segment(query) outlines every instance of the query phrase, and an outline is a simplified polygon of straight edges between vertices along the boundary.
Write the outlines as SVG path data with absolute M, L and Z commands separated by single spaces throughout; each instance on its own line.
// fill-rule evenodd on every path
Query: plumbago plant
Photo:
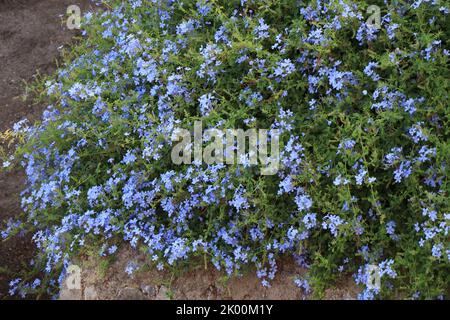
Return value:
M 242 274 L 248 266 L 254 266 L 263 286 L 271 286 L 280 256 L 291 255 L 309 272 L 295 282 L 307 292 L 313 290 L 317 296 L 342 275 L 352 275 L 362 289 L 360 298 L 447 298 L 449 278 L 449 190 L 450 128 L 449 92 L 448 9 L 444 1 L 371 1 L 213 0 L 206 1 L 137 0 L 125 2 L 109 1 L 107 11 L 84 15 L 83 41 L 72 50 L 63 67 L 37 90 L 51 103 L 38 123 L 31 125 L 21 122 L 14 127 L 14 137 L 22 139 L 14 155 L 5 159 L 3 167 L 24 166 L 29 182 L 22 198 L 25 219 L 9 222 L 2 233 L 4 239 L 23 229 L 33 233 L 45 277 L 34 279 L 17 278 L 11 282 L 11 294 L 25 294 L 35 289 L 57 287 L 70 261 L 92 246 L 102 256 L 109 256 L 126 243 L 145 252 L 157 268 L 176 268 L 201 256 L 231 277 Z M 176 127 L 190 128 L 200 119 L 205 128 L 280 129 L 280 170 L 273 176 L 261 176 L 258 166 L 215 164 L 174 165 L 171 160 L 172 135 Z M 366 287 L 369 266 L 378 267 L 382 287 Z M 380 25 L 368 23 L 368 5 L 380 6 Z M 138 266 L 130 263 L 126 271 L 132 273 Z

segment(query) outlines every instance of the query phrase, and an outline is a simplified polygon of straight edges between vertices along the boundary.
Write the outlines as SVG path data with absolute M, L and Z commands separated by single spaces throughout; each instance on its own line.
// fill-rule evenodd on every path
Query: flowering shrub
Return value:
M 84 16 L 84 41 L 74 49 L 64 66 L 40 88 L 51 102 L 40 123 L 30 126 L 23 122 L 16 125 L 15 134 L 25 140 L 4 167 L 15 161 L 25 168 L 29 184 L 21 199 L 26 216 L 23 222 L 11 221 L 1 235 L 5 238 L 21 227 L 32 231 L 43 260 L 47 283 L 55 271 L 61 272 L 60 282 L 70 261 L 86 248 L 97 248 L 101 256 L 112 255 L 125 241 L 147 253 L 157 268 L 176 267 L 183 261 L 203 257 L 230 276 L 241 274 L 248 265 L 255 266 L 262 285 L 269 286 L 277 271 L 277 257 L 291 255 L 308 270 L 308 275 L 295 281 L 302 289 L 318 294 L 343 274 L 351 274 L 363 290 L 360 299 L 391 297 L 426 298 L 445 297 L 448 290 L 450 254 L 448 240 L 450 212 L 449 198 L 450 116 L 448 105 L 448 8 L 439 0 L 383 2 L 337 0 L 297 2 L 290 0 L 200 0 L 196 1 L 136 0 L 123 3 L 111 0 L 111 10 Z M 275 176 L 261 176 L 257 166 L 246 164 L 176 165 L 171 162 L 172 134 L 177 127 L 190 128 L 200 119 L 205 128 L 268 128 L 280 130 L 281 168 Z M 43 284 L 18 278 L 12 282 L 11 293 L 26 292 Z M 382 287 L 367 287 L 368 266 L 378 267 Z M 380 25 L 368 23 L 367 6 L 378 5 L 381 10 Z M 130 263 L 127 273 L 139 267 Z

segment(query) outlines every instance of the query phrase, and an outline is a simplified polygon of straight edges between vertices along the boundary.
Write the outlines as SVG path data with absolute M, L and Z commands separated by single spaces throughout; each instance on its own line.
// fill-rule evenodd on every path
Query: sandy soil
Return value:
M 179 300 L 274 300 L 296 300 L 311 299 L 312 295 L 306 295 L 303 290 L 295 286 L 294 281 L 297 277 L 304 275 L 306 270 L 298 266 L 292 259 L 285 258 L 278 262 L 278 273 L 269 288 L 264 288 L 256 275 L 256 270 L 248 270 L 244 276 L 227 279 L 224 274 L 217 271 L 213 266 L 200 263 L 176 274 L 166 271 L 158 271 L 148 264 L 148 259 L 129 247 L 120 250 L 113 261 L 98 257 L 83 258 L 77 265 L 80 269 L 79 278 L 81 286 L 74 286 L 76 275 L 67 277 L 63 284 L 59 299 L 66 300 L 166 300 L 172 299 Z M 356 299 L 359 290 L 350 277 L 345 277 L 331 289 L 326 290 L 324 299 L 337 300 L 351 300 Z M 130 261 L 137 263 L 141 268 L 131 275 L 125 274 L 125 268 Z
M 43 106 L 33 104 L 29 101 L 25 103 L 21 97 L 24 92 L 26 82 L 31 82 L 37 73 L 46 74 L 55 70 L 56 61 L 59 56 L 59 47 L 70 42 L 73 37 L 79 33 L 75 30 L 68 30 L 62 21 L 68 6 L 74 4 L 79 5 L 82 11 L 87 9 L 89 5 L 89 0 L 0 0 L 0 132 L 10 127 L 16 122 L 24 118 L 37 119 L 41 113 Z M 33 254 L 33 247 L 29 239 L 16 237 L 15 239 L 5 242 L 0 242 L 0 300 L 6 296 L 10 274 L 26 267 Z M 4 220 L 15 216 L 20 213 L 19 194 L 23 188 L 24 176 L 22 172 L 17 171 L 6 174 L 0 174 L 0 220 Z

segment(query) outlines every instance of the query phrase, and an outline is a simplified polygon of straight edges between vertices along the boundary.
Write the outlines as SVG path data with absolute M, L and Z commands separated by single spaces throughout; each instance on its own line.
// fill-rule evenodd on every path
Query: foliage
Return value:
M 254 265 L 264 287 L 276 276 L 278 257 L 291 254 L 310 272 L 295 283 L 307 291 L 314 289 L 317 294 L 342 275 L 350 273 L 363 289 L 360 299 L 393 297 L 426 298 L 445 297 L 448 291 L 450 254 L 448 245 L 450 132 L 448 49 L 448 9 L 442 1 L 397 1 L 393 3 L 338 0 L 297 2 L 290 0 L 208 0 L 190 1 L 137 0 L 125 2 L 111 1 L 111 10 L 84 16 L 84 41 L 73 49 L 63 68 L 46 82 L 45 89 L 51 102 L 40 123 L 30 126 L 21 124 L 14 132 L 25 141 L 18 145 L 14 160 L 25 168 L 29 184 L 22 197 L 26 218 L 21 226 L 33 232 L 48 274 L 61 271 L 60 282 L 71 259 L 87 246 L 97 246 L 100 256 L 112 255 L 124 241 L 145 250 L 158 268 L 173 267 L 185 260 L 204 256 L 227 275 L 239 275 L 245 266 Z M 195 120 L 202 120 L 204 128 L 260 128 L 281 130 L 282 167 L 275 176 L 260 176 L 258 166 L 214 164 L 173 165 L 170 155 L 173 144 L 170 138 L 176 127 L 192 128 Z M 381 290 L 366 288 L 368 265 L 379 266 L 382 283 Z M 367 23 L 369 4 L 381 7 L 381 28 Z M 12 293 L 29 291 L 32 284 L 19 280 L 12 284 Z M 18 223 L 12 222 L 2 235 L 6 238 Z M 137 267 L 130 264 L 127 270 L 131 274 Z

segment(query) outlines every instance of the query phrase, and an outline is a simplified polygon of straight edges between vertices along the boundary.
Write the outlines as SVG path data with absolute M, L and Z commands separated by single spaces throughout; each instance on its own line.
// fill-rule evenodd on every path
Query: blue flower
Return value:
M 432 256 L 436 258 L 441 258 L 442 254 L 443 245 L 441 244 L 435 244 L 434 246 L 433 244 L 432 251 Z
M 249 208 L 249 204 L 247 198 L 244 196 L 245 190 L 243 187 L 239 187 L 239 188 L 235 190 L 234 196 L 233 199 L 228 203 L 231 205 L 239 212 L 241 209 L 245 209 Z
M 228 37 L 228 31 L 226 27 L 225 26 L 221 26 L 216 32 L 214 36 L 215 42 L 217 43 L 222 42 L 228 45 L 231 44 L 231 43 Z
M 184 35 L 193 31 L 196 27 L 196 21 L 192 19 L 187 20 L 189 21 L 185 21 L 178 25 L 176 29 L 177 29 L 176 31 L 178 35 Z
M 132 150 L 128 150 L 122 161 L 122 163 L 127 164 L 127 165 L 135 162 L 136 160 L 137 159 Z
M 261 18 L 258 20 L 259 24 L 254 30 L 254 34 L 255 34 L 257 39 L 264 39 L 269 37 L 269 26 L 266 24 L 264 19 L 262 18 Z
M 364 181 L 364 177 L 367 175 L 367 170 L 366 170 L 362 168 L 361 167 L 358 173 L 355 177 L 356 183 L 358 185 L 362 185 Z
M 116 245 L 112 245 L 108 250 L 108 252 L 110 255 L 113 254 L 117 251 L 117 247 Z
M 356 145 L 356 141 L 352 139 L 346 139 L 339 144 L 337 154 L 340 154 L 342 151 L 347 150 L 353 150 L 354 146 Z
M 87 197 L 90 204 L 92 206 L 96 204 L 98 199 L 103 193 L 103 188 L 100 186 L 94 186 L 89 189 L 87 193 Z
M 388 259 L 381 262 L 378 267 L 379 267 L 379 271 L 380 277 L 383 277 L 385 275 L 389 276 L 391 278 L 395 278 L 397 277 L 397 273 L 392 268 L 393 263 L 394 265 L 394 260 L 392 259 Z
M 338 233 L 338 228 L 339 226 L 344 224 L 346 222 L 338 216 L 336 215 L 329 214 L 324 217 L 324 221 L 322 224 L 323 229 L 328 230 L 330 231 L 333 236 L 337 237 Z
M 412 172 L 411 163 L 410 161 L 402 161 L 400 165 L 394 172 L 394 178 L 396 183 L 399 183 L 404 179 L 410 176 Z
M 133 261 L 129 261 L 131 262 L 128 262 L 127 267 L 126 265 L 125 271 L 127 274 L 131 276 L 139 267 L 137 263 Z
M 298 287 L 303 289 L 306 294 L 312 293 L 311 292 L 311 288 L 309 283 L 307 279 L 302 278 L 298 278 L 294 280 L 295 285 Z
M 199 99 L 200 107 L 200 111 L 203 117 L 204 116 L 208 116 L 209 114 L 212 110 L 215 99 L 213 95 L 214 94 L 209 93 L 208 94 L 202 95 Z
M 274 76 L 283 78 L 286 77 L 292 73 L 295 72 L 296 69 L 294 64 L 292 63 L 290 59 L 285 59 L 278 62 L 277 63 L 275 68 L 274 69 Z
M 377 81 L 381 78 L 375 73 L 375 72 L 373 69 L 378 67 L 378 63 L 376 62 L 369 62 L 369 64 L 365 67 L 364 72 L 367 76 L 369 76 L 372 80 Z
M 308 195 L 302 194 L 298 194 L 295 198 L 295 202 L 299 211 L 305 211 L 309 210 L 312 206 L 313 203 L 311 199 Z
M 408 129 L 408 133 L 412 140 L 416 143 L 420 142 L 421 141 L 427 141 L 428 139 L 428 138 L 423 131 L 421 127 L 422 123 L 419 122 L 414 126 Z
M 201 16 L 205 16 L 211 11 L 211 7 L 208 5 L 200 1 L 196 3 L 196 5 L 198 12 Z
M 316 214 L 314 213 L 309 213 L 305 215 L 302 220 L 305 225 L 305 226 L 307 229 L 311 229 L 315 227 L 316 225 Z
M 399 26 L 398 24 L 394 23 L 389 25 L 388 25 L 386 29 L 388 36 L 389 39 L 392 40 L 395 38 L 395 31 Z

